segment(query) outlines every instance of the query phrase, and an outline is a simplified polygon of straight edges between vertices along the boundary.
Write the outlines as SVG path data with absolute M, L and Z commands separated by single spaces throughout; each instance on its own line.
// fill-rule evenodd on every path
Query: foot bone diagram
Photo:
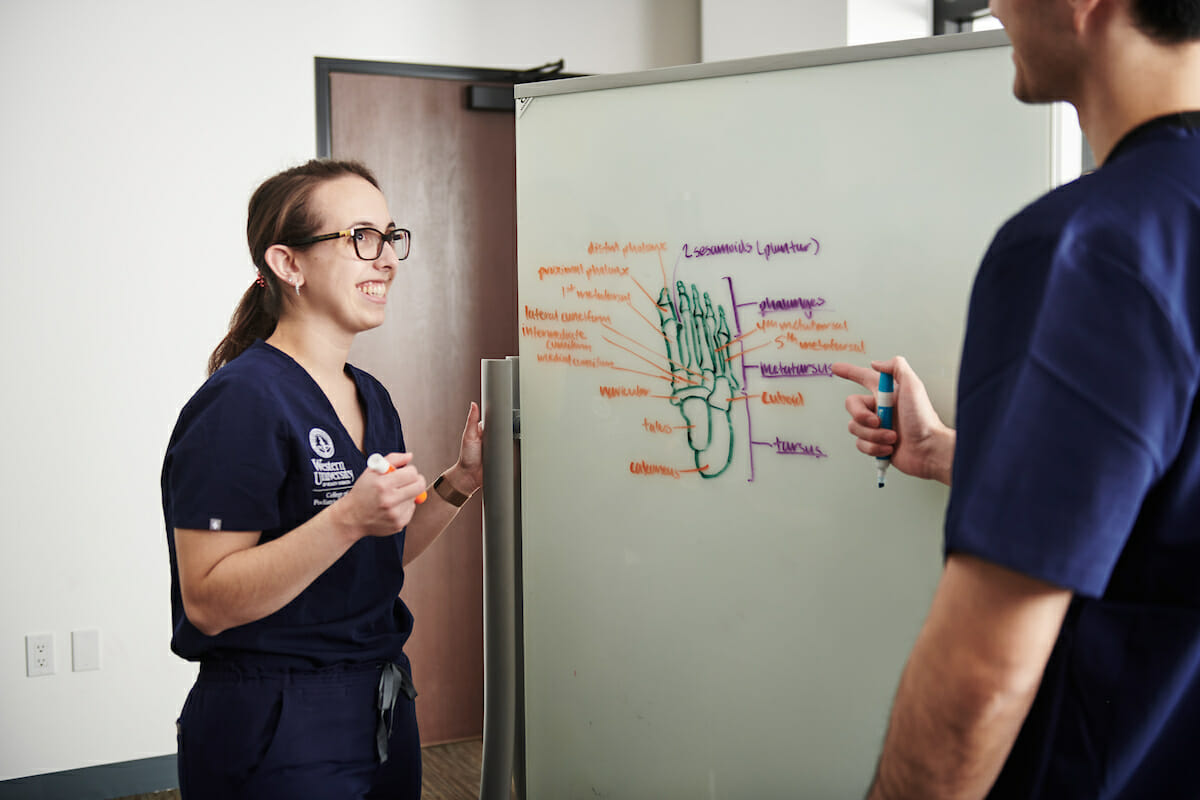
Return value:
M 664 286 L 657 301 L 661 327 L 665 338 L 672 379 L 671 403 L 679 409 L 687 428 L 689 446 L 693 450 L 696 467 L 703 477 L 712 478 L 722 474 L 731 463 L 733 450 L 732 399 L 740 386 L 730 366 L 728 348 L 732 339 L 724 308 L 718 304 L 715 308 L 707 291 L 701 296 L 695 284 L 691 285 L 690 296 L 683 281 L 676 283 L 678 302 L 673 304 L 669 292 Z

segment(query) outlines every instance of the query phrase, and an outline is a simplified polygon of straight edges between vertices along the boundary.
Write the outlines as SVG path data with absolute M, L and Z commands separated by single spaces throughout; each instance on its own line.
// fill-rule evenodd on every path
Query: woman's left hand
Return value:
M 465 481 L 470 481 L 470 487 L 458 487 L 462 490 L 470 489 L 472 491 L 481 487 L 483 482 L 482 447 L 483 426 L 480 409 L 475 402 L 471 402 L 465 427 L 462 436 L 459 458 L 456 465 L 460 474 Z

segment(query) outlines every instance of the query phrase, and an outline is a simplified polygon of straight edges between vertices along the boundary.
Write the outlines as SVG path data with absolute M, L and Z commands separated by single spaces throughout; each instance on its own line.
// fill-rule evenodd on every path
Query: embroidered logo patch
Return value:
M 323 459 L 328 458 L 333 455 L 335 450 L 332 438 L 329 434 L 322 429 L 318 428 L 314 428 L 310 430 L 309 437 L 310 446 L 316 455 Z

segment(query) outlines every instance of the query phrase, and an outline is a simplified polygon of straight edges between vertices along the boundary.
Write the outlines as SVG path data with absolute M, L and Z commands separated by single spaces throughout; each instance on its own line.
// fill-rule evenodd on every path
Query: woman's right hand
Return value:
M 831 367 L 835 375 L 857 383 L 873 394 L 867 395 L 849 395 L 844 405 L 852 418 L 847 428 L 856 439 L 857 449 L 867 455 L 878 457 L 890 457 L 892 466 L 911 476 L 937 480 L 950 486 L 956 434 L 954 430 L 943 423 L 934 409 L 922 382 L 903 357 L 897 356 L 889 360 L 872 362 L 870 368 L 837 362 Z M 893 375 L 895 384 L 895 430 L 882 428 L 876 409 L 875 393 L 881 371 Z
M 366 469 L 347 493 L 329 508 L 339 522 L 355 539 L 367 536 L 386 537 L 401 531 L 410 522 L 415 510 L 417 497 L 427 489 L 425 479 L 412 463 L 412 453 L 391 453 L 385 457 L 394 469 L 386 474 L 381 474 L 371 468 Z
M 397 469 L 384 475 L 368 468 L 344 496 L 308 521 L 280 537 L 260 544 L 261 531 L 217 531 L 178 529 L 174 531 L 181 593 L 186 615 L 196 628 L 208 636 L 269 616 L 294 599 L 359 540 L 366 536 L 386 537 L 401 531 L 413 516 L 416 498 L 425 488 L 425 480 L 412 463 L 412 454 L 392 453 L 386 459 Z

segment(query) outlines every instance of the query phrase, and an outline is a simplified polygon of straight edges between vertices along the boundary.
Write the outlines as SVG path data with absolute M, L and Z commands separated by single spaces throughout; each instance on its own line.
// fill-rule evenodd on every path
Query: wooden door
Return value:
M 361 159 L 378 175 L 396 225 L 412 230 L 412 254 L 401 265 L 390 295 L 387 321 L 382 327 L 358 337 L 351 355 L 352 362 L 374 374 L 387 387 L 401 416 L 407 447 L 429 481 L 455 461 L 469 402 L 480 398 L 480 360 L 517 353 L 514 114 L 466 109 L 467 81 L 332 71 L 330 75 L 330 152 L 333 157 Z M 443 536 L 409 567 L 402 595 L 416 619 L 408 650 L 418 691 L 417 707 L 422 743 L 427 745 L 482 736 L 483 702 L 481 501 L 474 497 Z

